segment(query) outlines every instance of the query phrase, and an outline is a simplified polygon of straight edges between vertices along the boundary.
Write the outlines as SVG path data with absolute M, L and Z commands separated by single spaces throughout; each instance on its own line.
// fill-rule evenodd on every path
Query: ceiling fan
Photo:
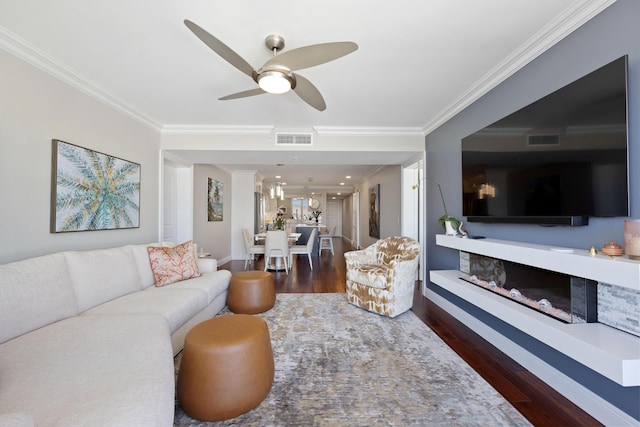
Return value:
M 259 87 L 225 96 L 218 99 L 223 100 L 236 99 L 268 93 L 284 93 L 292 89 L 303 101 L 321 112 L 326 109 L 325 101 L 316 87 L 308 80 L 294 71 L 322 64 L 339 58 L 353 52 L 359 48 L 355 42 L 335 42 L 311 45 L 291 50 L 284 53 L 277 53 L 284 48 L 284 38 L 278 35 L 270 35 L 265 38 L 266 47 L 273 52 L 274 56 L 265 62 L 257 72 L 252 66 L 229 47 L 196 24 L 189 20 L 184 20 L 185 25 L 202 41 L 216 53 L 236 68 L 253 79 Z

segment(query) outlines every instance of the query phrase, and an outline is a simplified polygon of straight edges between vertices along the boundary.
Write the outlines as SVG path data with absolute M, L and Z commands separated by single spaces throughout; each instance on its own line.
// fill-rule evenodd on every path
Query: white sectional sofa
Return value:
M 61 252 L 0 266 L 0 426 L 172 426 L 174 416 L 174 371 L 173 358 L 182 348 L 186 332 L 194 325 L 217 314 L 225 305 L 231 273 L 225 270 L 216 271 L 215 259 L 197 260 L 201 276 L 161 287 L 155 287 L 146 245 L 129 245 L 110 249 L 78 252 Z

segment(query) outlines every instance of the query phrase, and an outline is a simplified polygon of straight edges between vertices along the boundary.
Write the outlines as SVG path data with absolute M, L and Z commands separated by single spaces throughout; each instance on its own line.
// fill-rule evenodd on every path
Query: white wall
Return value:
M 219 261 L 229 257 L 231 244 L 232 204 L 232 187 L 230 174 L 210 165 L 196 164 L 194 168 L 193 193 L 193 238 L 199 249 L 209 253 Z M 223 182 L 223 221 L 208 221 L 207 213 L 208 195 L 208 177 Z
M 0 183 L 0 264 L 61 250 L 102 248 L 130 243 L 150 242 L 158 239 L 159 159 L 160 136 L 158 132 L 101 103 L 55 78 L 5 52 L 0 50 Z M 141 192 L 140 229 L 79 232 L 50 234 L 49 230 L 50 218 L 52 139 L 58 139 L 141 164 Z
M 252 234 L 254 229 L 254 199 L 256 176 L 256 170 L 248 170 L 246 171 L 234 171 L 232 174 L 232 201 L 231 208 L 233 213 L 233 217 L 230 224 L 231 242 L 231 253 L 232 259 L 245 259 L 246 253 L 244 245 L 244 238 L 242 232 L 242 228 L 247 228 Z
M 358 186 L 360 193 L 360 246 L 367 247 L 379 240 L 369 236 L 369 201 L 368 196 L 369 188 L 374 185 L 380 184 L 380 238 L 401 235 L 401 166 L 397 165 L 382 167 L 378 172 L 368 178 L 362 184 Z

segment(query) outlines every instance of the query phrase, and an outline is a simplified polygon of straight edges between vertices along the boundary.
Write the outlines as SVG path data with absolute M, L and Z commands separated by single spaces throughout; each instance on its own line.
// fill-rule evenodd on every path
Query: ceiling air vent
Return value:
M 312 145 L 312 134 L 308 133 L 276 133 L 276 145 Z
M 536 134 L 534 135 L 527 135 L 527 146 L 539 146 L 560 145 L 560 134 Z

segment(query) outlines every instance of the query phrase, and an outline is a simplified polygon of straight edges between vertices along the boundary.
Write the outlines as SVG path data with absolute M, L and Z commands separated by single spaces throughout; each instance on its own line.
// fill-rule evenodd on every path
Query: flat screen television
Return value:
M 629 216 L 627 112 L 627 56 L 625 55 L 490 125 L 462 139 L 463 214 L 469 222 L 524 223 L 558 225 L 587 225 L 589 217 Z

